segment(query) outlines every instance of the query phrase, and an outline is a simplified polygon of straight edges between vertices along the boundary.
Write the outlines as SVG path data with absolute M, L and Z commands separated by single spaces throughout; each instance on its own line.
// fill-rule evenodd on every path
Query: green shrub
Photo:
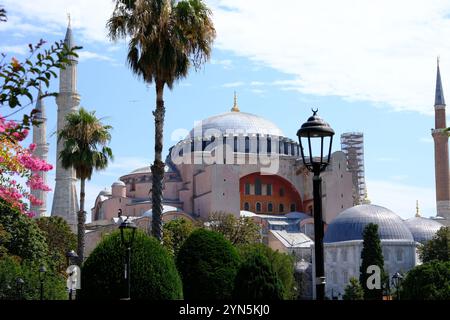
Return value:
M 173 259 L 166 249 L 155 239 L 148 236 L 143 231 L 137 230 L 132 248 L 131 261 L 131 299 L 169 300 L 182 299 L 182 284 Z M 120 232 L 116 231 L 104 239 L 94 250 L 82 266 L 82 273 L 81 291 L 79 295 L 80 299 L 120 299 L 126 296 L 124 276 L 125 249 L 122 244 Z
M 212 300 L 231 299 L 233 290 L 235 277 L 240 263 L 240 259 L 236 249 L 220 234 L 216 232 L 203 229 L 198 229 L 191 234 L 180 249 L 177 259 L 177 265 L 182 277 L 183 283 L 184 295 L 185 299 Z
M 46 260 L 48 253 L 48 248 L 44 234 L 37 225 L 34 220 L 14 209 L 9 206 L 5 201 L 0 199 L 0 224 L 4 232 L 8 233 L 8 241 L 1 245 L 7 250 L 8 254 L 20 257 L 21 259 L 36 262 L 43 262 Z
M 273 269 L 277 274 L 281 281 L 283 285 L 283 299 L 288 300 L 292 300 L 297 298 L 297 293 L 295 289 L 296 282 L 295 277 L 294 261 L 293 257 L 287 254 L 272 250 L 271 248 L 263 244 L 255 244 L 251 245 L 247 245 L 239 246 L 238 249 L 242 260 L 245 260 L 247 256 L 257 253 L 263 254 L 268 260 Z
M 194 230 L 195 228 L 194 224 L 190 221 L 183 218 L 178 218 L 163 224 L 163 244 L 173 256 L 177 255 L 179 250 L 184 242 Z
M 19 263 L 18 260 L 9 256 L 7 256 L 0 259 L 0 299 L 8 299 L 15 300 L 19 299 L 34 300 L 40 300 L 40 287 L 39 272 L 40 264 L 28 262 Z M 50 268 L 47 268 L 43 283 L 43 300 L 60 300 L 67 299 L 66 286 L 65 279 L 59 274 Z M 16 282 L 17 278 L 22 278 L 24 283 L 21 291 Z
M 284 291 L 282 283 L 276 272 L 273 269 L 267 257 L 260 252 L 252 252 L 241 265 L 235 279 L 235 285 L 233 295 L 233 299 L 248 300 L 262 299 L 273 300 L 282 300 Z
M 450 261 L 444 262 L 435 260 L 418 266 L 408 272 L 406 277 L 401 285 L 400 294 L 399 299 L 404 300 L 450 300 Z

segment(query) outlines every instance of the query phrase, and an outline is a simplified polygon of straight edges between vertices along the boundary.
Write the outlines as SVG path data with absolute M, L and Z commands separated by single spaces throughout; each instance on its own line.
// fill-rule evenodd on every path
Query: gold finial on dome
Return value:
M 240 110 L 237 104 L 237 95 L 235 90 L 234 95 L 234 104 L 232 109 L 230 110 L 233 112 L 240 112 Z
M 68 23 L 68 28 L 72 27 L 71 26 L 71 17 L 70 13 L 67 13 Z
M 416 200 L 416 212 L 415 217 L 421 217 L 419 210 L 419 207 L 418 200 Z

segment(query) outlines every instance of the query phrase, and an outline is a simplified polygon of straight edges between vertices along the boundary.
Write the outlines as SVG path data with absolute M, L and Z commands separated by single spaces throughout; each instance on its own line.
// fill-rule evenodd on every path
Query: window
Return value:
M 134 179 L 132 179 L 130 189 L 130 191 L 135 191 L 136 189 L 136 180 Z
M 295 155 L 295 145 L 293 144 L 291 144 L 291 155 Z
M 259 178 L 256 178 L 255 181 L 255 195 L 261 195 L 262 193 L 262 189 L 261 182 Z
M 272 185 L 271 184 L 267 184 L 267 195 L 270 196 L 272 195 Z
M 384 252 L 384 258 L 386 261 L 389 260 L 390 252 L 387 248 Z
M 296 210 L 296 204 L 294 203 L 293 202 L 290 206 L 290 210 L 291 212 L 295 212 Z
M 247 181 L 247 183 L 245 183 L 245 195 L 250 195 L 250 185 Z
M 331 274 L 332 282 L 332 283 L 336 284 L 337 282 L 337 273 L 334 271 L 333 270 Z
M 343 262 L 347 262 L 347 251 L 344 247 L 344 249 L 342 249 L 341 253 L 341 257 Z
M 238 152 L 238 138 L 236 137 L 234 137 L 234 152 Z
M 256 212 L 261 212 L 261 203 L 257 202 L 256 205 Z
M 283 204 L 279 204 L 279 212 L 282 213 L 284 212 L 284 205 Z
M 286 154 L 287 156 L 288 152 L 288 143 L 286 142 L 284 142 L 284 154 Z
M 258 134 L 257 136 L 257 151 L 258 155 L 260 151 L 260 139 Z
M 347 284 L 348 282 L 348 273 L 345 269 L 342 273 L 343 281 L 343 283 Z
M 250 149 L 250 143 L 248 135 L 246 138 L 245 136 L 245 153 L 249 153 Z
M 282 197 L 286 194 L 285 193 L 284 188 L 280 188 L 279 191 L 279 196 Z
M 248 202 L 245 202 L 244 205 L 244 210 L 249 211 L 250 210 L 250 206 Z
M 267 153 L 269 153 L 270 155 L 272 147 L 272 142 L 270 137 L 268 137 L 267 140 Z
M 273 212 L 273 205 L 270 201 L 268 204 L 268 212 Z
M 403 250 L 401 249 L 397 249 L 396 251 L 397 261 L 403 261 Z

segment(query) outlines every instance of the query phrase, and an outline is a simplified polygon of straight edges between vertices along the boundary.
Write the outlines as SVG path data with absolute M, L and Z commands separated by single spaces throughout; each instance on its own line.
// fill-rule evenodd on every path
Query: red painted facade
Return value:
M 240 204 L 241 210 L 245 210 L 261 214 L 285 214 L 294 211 L 304 211 L 301 197 L 294 186 L 288 181 L 276 175 L 262 175 L 259 173 L 255 173 L 245 176 L 240 179 Z

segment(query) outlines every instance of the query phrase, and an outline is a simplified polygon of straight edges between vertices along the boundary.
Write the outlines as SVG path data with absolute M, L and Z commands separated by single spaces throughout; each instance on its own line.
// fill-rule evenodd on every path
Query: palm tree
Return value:
M 78 248 L 77 252 L 79 259 L 79 265 L 83 262 L 85 227 L 85 183 L 86 179 L 90 180 L 94 169 L 99 170 L 106 168 L 110 159 L 113 159 L 112 150 L 107 145 L 111 139 L 109 131 L 112 127 L 108 125 L 103 125 L 100 120 L 96 118 L 94 111 L 90 112 L 81 107 L 78 111 L 71 113 L 66 116 L 66 123 L 63 129 L 58 132 L 58 141 L 64 141 L 64 147 L 59 156 L 62 167 L 66 169 L 72 168 L 75 170 L 77 179 L 80 179 L 80 209 L 78 213 Z
M 190 66 L 193 65 L 196 70 L 210 58 L 211 48 L 216 33 L 211 19 L 212 11 L 200 0 L 116 0 L 116 5 L 112 15 L 107 24 L 110 39 L 114 41 L 124 38 L 129 38 L 127 61 L 133 73 L 145 82 L 150 84 L 155 83 L 156 93 L 156 108 L 153 113 L 155 124 L 155 149 L 154 162 L 151 167 L 152 175 L 152 209 L 153 213 L 152 226 L 152 233 L 157 239 L 162 240 L 161 220 L 162 208 L 162 190 L 164 174 L 164 163 L 162 159 L 164 118 L 165 112 L 163 94 L 165 85 L 171 90 L 175 81 L 187 76 Z

